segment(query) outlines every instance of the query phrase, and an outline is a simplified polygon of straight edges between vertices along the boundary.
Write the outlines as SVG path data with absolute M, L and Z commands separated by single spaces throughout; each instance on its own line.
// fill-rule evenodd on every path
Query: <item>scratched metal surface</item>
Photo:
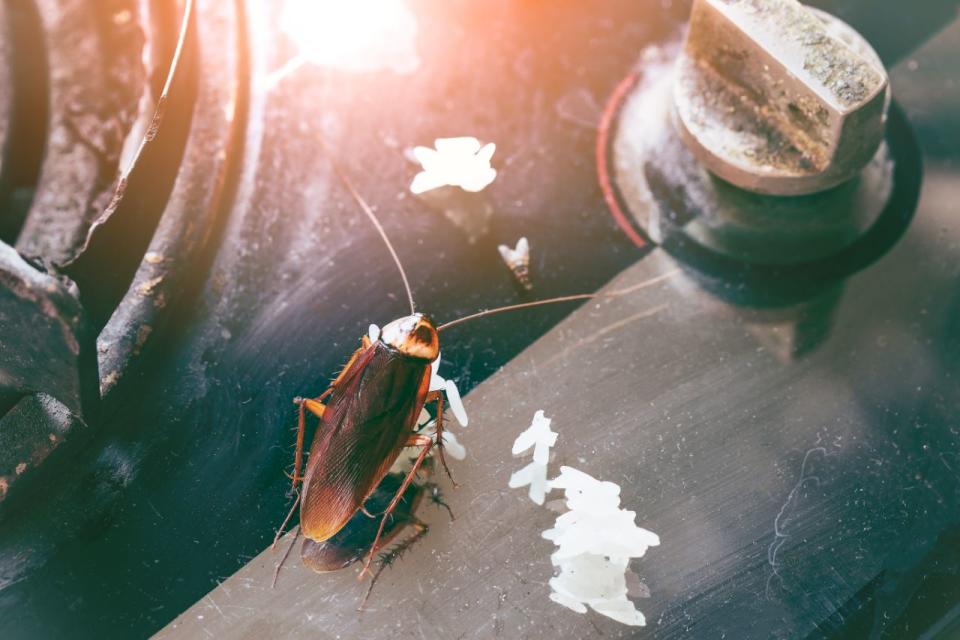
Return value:
M 610 2 L 606 11 L 584 17 L 581 3 L 571 0 L 542 7 L 514 1 L 437 0 L 411 3 L 418 15 L 419 72 L 407 77 L 385 71 L 353 75 L 305 65 L 269 89 L 267 79 L 296 53 L 277 26 L 280 3 L 254 0 L 244 3 L 251 94 L 238 97 L 245 123 L 240 174 L 209 274 L 200 270 L 181 284 L 201 292 L 165 331 L 151 335 L 152 351 L 139 374 L 117 387 L 87 448 L 39 489 L 32 508 L 0 526 L 0 638 L 141 636 L 159 629 L 263 548 L 288 508 L 286 471 L 292 460 L 293 397 L 322 390 L 372 322 L 383 324 L 405 312 L 400 281 L 379 239 L 336 181 L 318 145 L 323 136 L 361 190 L 380 213 L 408 269 L 419 305 L 439 320 L 522 299 L 495 248 L 526 233 L 534 248 L 535 297 L 595 289 L 644 253 L 628 243 L 609 218 L 595 180 L 592 154 L 599 106 L 644 44 L 676 29 L 679 14 L 645 3 L 640 21 L 633 1 Z M 406 191 L 417 168 L 404 157 L 404 148 L 463 133 L 499 143 L 494 163 L 504 173 L 484 194 L 495 209 L 488 232 L 471 243 L 466 234 Z M 470 389 L 571 310 L 559 307 L 508 320 L 484 322 L 449 335 L 444 343 L 445 374 Z M 233 37 L 212 35 L 199 46 L 221 47 Z
M 958 150 L 943 138 L 956 121 L 945 113 L 960 101 L 960 91 L 944 78 L 958 47 L 955 27 L 914 60 L 895 69 L 894 88 L 921 132 L 926 155 L 934 158 L 912 226 L 893 250 L 865 271 L 790 310 L 744 310 L 714 298 L 687 273 L 635 297 L 583 307 L 466 398 L 472 426 L 459 433 L 470 455 L 453 469 L 462 487 L 448 493 L 457 521 L 426 505 L 419 513 L 433 526 L 427 538 L 381 579 L 367 613 L 353 611 L 365 588 L 355 582 L 355 572 L 320 577 L 292 559 L 275 590 L 268 588 L 277 554 L 268 550 L 198 602 L 158 635 L 166 639 L 201 637 L 558 637 L 917 638 L 960 600 L 960 429 L 956 407 L 960 398 L 960 299 L 960 226 L 955 215 L 959 176 L 949 162 Z M 505 487 L 509 474 L 526 462 L 509 456 L 510 443 L 540 407 L 553 416 L 560 438 L 551 468 L 567 463 L 623 485 L 623 505 L 638 512 L 638 522 L 660 534 L 663 542 L 634 565 L 652 596 L 639 602 L 651 625 L 642 631 L 626 629 L 596 615 L 579 616 L 547 601 L 551 545 L 538 537 L 556 515 L 529 502 L 524 491 Z M 626 272 L 613 288 L 672 269 L 672 259 L 657 251 Z M 955 619 L 936 637 L 949 638 L 957 629 Z
M 462 488 L 447 493 L 458 519 L 451 523 L 439 509 L 420 509 L 431 528 L 426 540 L 384 575 L 363 615 L 354 610 L 364 589 L 354 571 L 318 576 L 293 559 L 273 590 L 269 583 L 279 551 L 265 551 L 158 634 L 165 640 L 204 637 L 345 638 L 349 637 L 540 638 L 565 637 L 736 638 L 867 637 L 869 629 L 886 637 L 913 637 L 895 624 L 919 583 L 910 572 L 926 558 L 925 576 L 960 580 L 956 542 L 960 528 L 960 426 L 958 419 L 960 352 L 960 225 L 950 204 L 958 195 L 954 174 L 932 176 L 914 226 L 900 244 L 871 268 L 845 282 L 829 304 L 806 306 L 771 321 L 713 298 L 686 272 L 629 297 L 587 304 L 565 320 L 465 398 L 472 424 L 459 435 L 470 453 L 454 470 Z M 578 615 L 548 601 L 551 544 L 539 537 L 556 515 L 506 486 L 510 473 L 526 463 L 510 456 L 511 441 L 539 409 L 546 409 L 560 435 L 551 465 L 568 464 L 622 486 L 621 502 L 663 541 L 634 566 L 652 595 L 639 603 L 652 624 L 641 633 L 595 615 Z M 626 271 L 610 287 L 628 286 L 675 269 L 672 259 L 657 251 Z M 785 349 L 813 323 L 826 328 L 800 358 Z M 935 595 L 949 603 L 958 593 L 945 590 Z
M 410 270 L 420 305 L 442 319 L 518 298 L 494 246 L 527 233 L 533 242 L 536 296 L 593 289 L 641 257 L 612 226 L 595 186 L 592 150 L 598 105 L 630 67 L 640 46 L 672 34 L 684 3 L 612 1 L 601 7 L 573 0 L 552 3 L 419 1 L 421 71 L 412 79 L 385 73 L 355 76 L 304 67 L 267 92 L 262 79 L 292 56 L 291 44 L 276 31 L 276 2 L 247 1 L 252 94 L 241 99 L 246 126 L 241 176 L 210 276 L 197 272 L 198 302 L 163 339 L 140 381 L 115 396 L 100 434 L 28 515 L 0 530 L 0 556 L 6 563 L 0 594 L 0 637 L 140 637 L 160 628 L 198 599 L 200 603 L 177 623 L 185 637 L 240 635 L 437 635 L 459 628 L 477 635 L 593 635 L 630 635 L 603 619 L 578 617 L 546 601 L 549 546 L 537 537 L 552 516 L 505 489 L 510 441 L 531 417 L 537 397 L 564 422 L 557 462 L 568 461 L 627 486 L 624 502 L 665 539 L 640 566 L 653 595 L 643 607 L 657 624 L 642 633 L 687 638 L 687 630 L 791 636 L 819 625 L 824 634 L 863 636 L 876 619 L 896 619 L 907 592 L 922 582 L 938 616 L 956 581 L 950 504 L 956 504 L 954 422 L 944 416 L 956 399 L 956 229 L 949 216 L 958 180 L 954 173 L 933 181 L 911 233 L 891 256 L 815 306 L 795 328 L 747 313 L 750 323 L 684 279 L 571 321 L 587 327 L 574 335 L 555 334 L 468 399 L 474 423 L 463 437 L 471 456 L 454 470 L 465 487 L 449 495 L 460 519 L 452 524 L 425 509 L 434 526 L 426 541 L 385 578 L 363 620 L 352 611 L 361 589 L 349 574 L 318 577 L 292 563 L 277 594 L 267 591 L 266 562 L 242 569 L 250 583 L 202 597 L 264 548 L 284 513 L 293 413 L 289 398 L 322 387 L 371 320 L 382 323 L 403 311 L 396 275 L 379 243 L 330 176 L 316 143 L 322 133 L 384 217 Z M 414 170 L 401 153 L 407 146 L 463 132 L 497 141 L 501 176 L 489 191 L 496 210 L 489 235 L 472 244 L 451 223 L 403 193 Z M 445 374 L 470 389 L 568 312 L 560 308 L 475 325 L 444 338 Z M 905 105 L 941 158 L 954 158 L 955 90 L 943 87 L 951 66 L 924 81 Z M 828 337 L 807 359 L 777 359 L 808 335 Z M 654 255 L 625 278 L 664 268 L 664 256 Z M 616 328 L 617 321 L 668 303 L 657 315 Z M 544 361 L 594 335 L 548 367 Z M 518 567 L 514 573 L 494 562 L 508 558 Z

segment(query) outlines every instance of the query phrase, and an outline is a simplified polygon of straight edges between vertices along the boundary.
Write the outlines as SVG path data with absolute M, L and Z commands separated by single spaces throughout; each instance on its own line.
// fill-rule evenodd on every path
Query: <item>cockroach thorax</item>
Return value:
M 383 328 L 380 337 L 383 342 L 405 355 L 430 361 L 435 361 L 439 353 L 439 342 L 437 330 L 432 320 L 423 314 L 417 313 L 390 322 Z

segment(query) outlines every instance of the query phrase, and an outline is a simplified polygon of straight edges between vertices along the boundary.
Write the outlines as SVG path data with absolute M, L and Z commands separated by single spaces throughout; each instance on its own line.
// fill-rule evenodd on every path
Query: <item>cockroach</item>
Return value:
M 410 314 L 388 323 L 374 340 L 367 336 L 329 387 L 317 397 L 294 399 L 299 411 L 292 481 L 296 499 L 274 540 L 275 544 L 299 504 L 301 533 L 306 537 L 300 556 L 307 565 L 324 572 L 344 567 L 358 559 L 356 551 L 369 545 L 360 578 L 370 571 L 370 565 L 386 538 L 410 521 L 417 491 L 410 495 L 411 485 L 431 450 L 437 445 L 440 463 L 450 477 L 443 451 L 443 397 L 440 391 L 429 391 L 432 364 L 439 356 L 439 332 L 464 322 L 501 312 L 563 302 L 622 295 L 664 280 L 671 273 L 631 287 L 603 294 L 576 294 L 481 311 L 440 325 L 416 311 L 409 282 L 397 254 L 376 215 L 332 158 L 334 171 L 381 236 L 401 275 L 410 307 Z M 394 462 L 405 447 L 421 448 L 409 471 L 397 485 L 395 481 L 384 482 Z M 426 404 L 435 404 L 436 438 L 415 431 L 417 420 Z M 310 447 L 305 472 L 301 476 L 306 418 L 306 411 L 320 419 Z M 386 490 L 394 493 L 381 513 L 375 535 L 361 526 L 359 518 L 375 518 L 364 505 L 380 511 Z M 403 497 L 410 497 L 403 518 L 393 517 Z M 355 542 L 344 541 L 350 530 L 362 530 Z M 274 575 L 274 583 L 283 563 L 282 559 Z M 343 539 L 335 537 L 350 526 Z M 414 537 L 419 539 L 425 531 L 419 530 Z M 285 559 L 296 540 L 296 535 L 285 555 Z
M 375 339 L 363 336 L 361 345 L 326 391 L 314 398 L 298 398 L 298 423 L 292 482 L 296 499 L 274 542 L 278 539 L 292 513 L 300 506 L 300 532 L 307 538 L 300 555 L 308 565 L 325 570 L 348 558 L 337 558 L 344 545 L 340 543 L 326 544 L 360 512 L 366 515 L 365 503 L 372 497 L 405 447 L 420 447 L 419 454 L 383 511 L 361 572 L 361 577 L 369 571 L 370 564 L 382 541 L 388 522 L 394 522 L 393 513 L 435 443 L 434 438 L 414 431 L 425 404 L 434 403 L 436 407 L 436 439 L 441 463 L 449 477 L 450 473 L 443 454 L 443 397 L 440 391 L 430 391 L 431 369 L 439 354 L 438 329 L 429 317 L 416 312 L 410 286 L 402 265 L 385 231 L 372 210 L 335 163 L 335 172 L 380 234 L 400 272 L 412 313 L 386 325 Z M 307 410 L 320 419 L 310 448 L 305 473 L 301 476 Z
M 361 574 L 367 572 L 393 513 L 435 443 L 432 437 L 414 432 L 417 420 L 426 403 L 436 403 L 436 441 L 443 442 L 443 397 L 440 391 L 429 391 L 432 364 L 440 354 L 437 328 L 428 317 L 415 312 L 385 326 L 375 341 L 364 335 L 361 345 L 338 376 L 324 393 L 314 399 L 298 399 L 298 426 L 293 478 L 294 489 L 303 482 L 290 514 L 300 505 L 300 531 L 307 539 L 300 553 L 307 565 L 317 566 L 317 544 L 328 541 L 344 528 L 374 494 L 405 447 L 420 447 L 419 454 L 383 511 Z M 306 411 L 318 417 L 320 421 L 311 445 L 305 473 L 301 476 Z M 449 475 L 442 447 L 438 447 L 440 462 Z

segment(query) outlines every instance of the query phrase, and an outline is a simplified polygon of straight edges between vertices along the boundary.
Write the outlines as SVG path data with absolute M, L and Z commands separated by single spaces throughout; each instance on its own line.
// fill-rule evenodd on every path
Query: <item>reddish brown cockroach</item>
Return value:
M 416 422 L 426 402 L 436 402 L 436 442 L 441 442 L 443 431 L 443 397 L 439 391 L 430 392 L 431 366 L 440 353 L 436 326 L 425 316 L 415 313 L 389 323 L 374 342 L 366 336 L 341 373 L 324 393 L 313 399 L 298 399 L 299 413 L 293 482 L 295 488 L 303 481 L 293 509 L 300 503 L 300 530 L 307 539 L 300 555 L 305 556 L 311 548 L 309 542 L 323 543 L 342 530 L 375 491 L 405 447 L 420 446 L 421 450 L 413 465 L 384 511 L 364 565 L 366 572 L 377 549 L 389 518 L 434 444 L 433 437 L 415 433 Z M 300 476 L 305 426 L 305 411 L 309 411 L 321 419 L 311 446 L 305 474 Z M 446 465 L 441 446 L 439 457 L 446 470 Z
M 287 521 L 300 504 L 300 532 L 307 538 L 300 554 L 307 565 L 320 570 L 342 568 L 357 558 L 340 557 L 352 544 L 331 540 L 360 512 L 367 514 L 364 505 L 375 494 L 404 447 L 422 447 L 419 454 L 383 512 L 369 548 L 361 576 L 366 572 L 385 534 L 388 522 L 396 522 L 392 515 L 435 443 L 432 437 L 414 432 L 417 421 L 426 403 L 436 403 L 436 439 L 441 463 L 449 476 L 442 449 L 443 427 L 443 397 L 441 391 L 430 391 L 431 369 L 439 354 L 438 330 L 430 318 L 415 312 L 411 289 L 399 259 L 378 219 L 336 164 L 337 174 L 381 235 L 401 274 L 410 304 L 411 314 L 387 324 L 374 340 L 364 335 L 359 348 L 327 390 L 314 399 L 298 399 L 298 421 L 293 483 L 297 496 Z M 319 417 L 319 424 L 311 444 L 305 473 L 301 478 L 306 410 Z M 277 534 L 278 539 L 286 523 L 286 519 Z
M 298 421 L 293 480 L 296 499 L 274 542 L 278 539 L 299 504 L 300 508 L 300 530 L 306 539 L 300 553 L 305 563 L 320 572 L 343 568 L 359 558 L 369 542 L 361 578 L 368 569 L 385 536 L 395 534 L 406 523 L 417 522 L 412 516 L 417 486 L 411 487 L 417 472 L 436 443 L 443 468 L 450 475 L 443 454 L 443 397 L 440 391 L 429 391 L 432 364 L 440 353 L 438 332 L 466 321 L 504 311 L 592 298 L 618 296 L 658 282 L 672 274 L 608 294 L 580 294 L 519 304 L 483 311 L 437 326 L 424 314 L 416 313 L 410 286 L 399 258 L 373 211 L 334 162 L 335 172 L 382 237 L 402 276 L 412 313 L 387 324 L 375 340 L 364 335 L 361 345 L 326 391 L 313 399 L 297 399 Z M 410 470 L 400 482 L 383 512 L 375 534 L 356 523 L 340 538 L 336 536 L 359 518 L 372 518 L 364 504 L 380 511 L 390 484 L 384 481 L 404 447 L 422 447 Z M 436 439 L 415 431 L 417 421 L 426 403 L 436 403 Z M 305 473 L 301 476 L 306 410 L 320 418 L 310 449 Z M 403 496 L 410 496 L 403 518 L 392 517 Z M 401 551 L 426 532 L 419 524 L 416 535 L 401 545 Z M 350 541 L 350 531 L 365 531 Z M 274 581 L 283 563 L 281 559 Z

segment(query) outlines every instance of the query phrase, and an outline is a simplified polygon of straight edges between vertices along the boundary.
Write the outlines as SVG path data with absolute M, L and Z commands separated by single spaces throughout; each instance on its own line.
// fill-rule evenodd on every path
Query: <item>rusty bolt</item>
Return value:
M 791 0 L 695 0 L 685 46 L 677 67 L 674 89 L 676 123 L 684 142 L 712 173 L 741 188 L 760 193 L 780 195 L 798 195 L 824 191 L 853 177 L 872 159 L 883 139 L 889 98 L 888 77 L 876 53 L 858 33 L 834 17 Z

